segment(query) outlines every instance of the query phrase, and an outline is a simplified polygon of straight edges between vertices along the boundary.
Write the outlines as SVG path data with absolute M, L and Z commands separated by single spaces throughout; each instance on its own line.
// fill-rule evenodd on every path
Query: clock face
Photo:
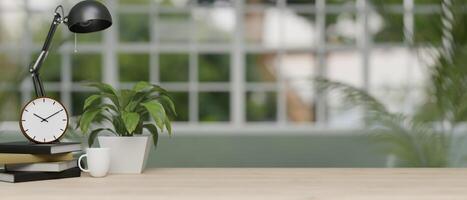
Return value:
M 48 143 L 56 141 L 63 136 L 67 128 L 69 117 L 68 119 L 68 114 L 64 106 L 59 102 L 53 99 L 45 97 L 40 97 L 31 101 L 27 104 L 24 107 L 21 114 L 20 127 L 24 135 L 30 140 L 37 143 Z

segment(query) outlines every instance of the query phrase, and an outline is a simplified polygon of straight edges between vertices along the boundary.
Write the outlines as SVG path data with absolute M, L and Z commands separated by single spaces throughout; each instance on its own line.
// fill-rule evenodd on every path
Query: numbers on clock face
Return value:
M 50 98 L 44 97 L 40 97 L 29 102 L 23 109 L 21 115 L 20 126 L 23 133 L 27 138 L 35 142 L 40 143 L 48 143 L 53 142 L 59 139 L 65 132 L 67 128 L 68 122 L 68 115 L 66 110 L 62 104 L 55 100 Z

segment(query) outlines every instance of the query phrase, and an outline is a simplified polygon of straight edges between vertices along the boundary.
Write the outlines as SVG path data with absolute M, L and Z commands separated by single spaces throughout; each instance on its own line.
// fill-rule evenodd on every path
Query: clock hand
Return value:
M 61 112 L 62 111 L 64 110 L 62 109 L 49 116 L 42 120 L 45 121 L 43 120 L 48 121 L 46 120 L 57 114 Z
M 43 121 L 48 122 L 47 119 L 45 119 L 34 113 L 33 114 L 33 115 L 43 120 L 40 121 L 43 122 Z

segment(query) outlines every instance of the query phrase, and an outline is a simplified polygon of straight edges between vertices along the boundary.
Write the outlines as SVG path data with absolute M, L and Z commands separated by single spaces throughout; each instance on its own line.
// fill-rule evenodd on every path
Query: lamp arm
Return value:
M 48 54 L 48 52 L 52 39 L 59 24 L 63 22 L 64 21 L 61 15 L 56 10 L 55 14 L 45 41 L 43 45 L 42 50 L 38 57 L 32 65 L 30 66 L 29 71 L 31 74 L 33 81 L 36 97 L 40 97 L 45 96 L 45 93 L 42 82 L 39 75 L 39 71 L 42 65 Z

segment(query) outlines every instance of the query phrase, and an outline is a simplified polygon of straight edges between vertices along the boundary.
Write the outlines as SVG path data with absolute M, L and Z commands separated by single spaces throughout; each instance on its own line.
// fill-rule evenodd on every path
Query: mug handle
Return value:
M 81 155 L 78 160 L 78 166 L 81 170 L 85 172 L 89 172 L 89 169 L 85 169 L 85 168 L 81 166 L 81 162 L 82 158 L 87 157 L 87 154 L 83 154 L 85 155 Z

